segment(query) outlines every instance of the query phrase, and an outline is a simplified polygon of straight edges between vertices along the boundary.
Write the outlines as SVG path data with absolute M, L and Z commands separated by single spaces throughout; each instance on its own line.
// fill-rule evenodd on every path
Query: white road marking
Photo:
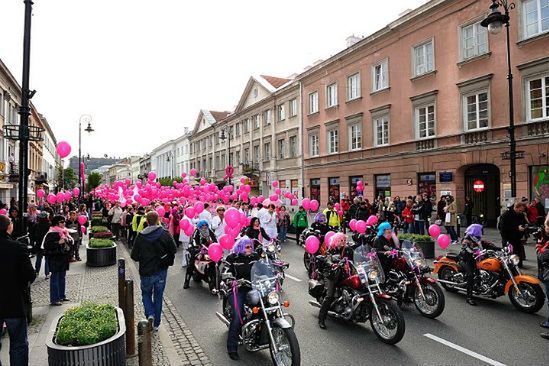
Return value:
M 285 277 L 287 277 L 297 282 L 302 282 L 302 280 L 296 277 L 290 275 L 286 273 L 285 272 Z
M 453 343 L 441 338 L 428 333 L 427 332 L 424 336 L 449 347 L 471 356 L 491 365 L 498 366 L 507 366 L 504 364 L 496 361 L 472 351 Z

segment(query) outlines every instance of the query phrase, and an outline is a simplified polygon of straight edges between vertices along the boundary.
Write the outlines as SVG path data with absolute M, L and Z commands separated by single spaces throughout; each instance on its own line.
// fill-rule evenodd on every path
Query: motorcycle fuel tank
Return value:
M 483 270 L 497 272 L 501 271 L 502 266 L 499 260 L 494 258 L 489 258 L 483 260 L 478 263 L 478 267 Z

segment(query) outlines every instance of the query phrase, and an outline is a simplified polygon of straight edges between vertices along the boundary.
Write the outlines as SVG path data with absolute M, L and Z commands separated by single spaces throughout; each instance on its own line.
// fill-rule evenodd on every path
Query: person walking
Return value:
M 42 248 L 42 243 L 46 234 L 50 228 L 49 213 L 43 211 L 38 214 L 38 221 L 36 225 L 34 225 L 29 233 L 31 241 L 35 249 L 36 256 L 35 267 L 35 272 L 38 277 L 42 264 L 42 259 L 44 262 L 44 270 L 45 278 L 49 279 L 50 274 L 49 267 L 49 259 L 44 255 L 44 251 Z
M 80 226 L 81 226 L 78 220 L 77 215 L 75 211 L 71 211 L 68 220 L 66 220 L 65 227 L 72 230 L 70 234 L 73 240 L 73 244 L 71 249 L 70 258 L 70 262 L 81 261 L 79 250 L 80 250 L 80 246 L 82 242 L 82 232 Z
M 139 273 L 141 281 L 141 288 L 143 304 L 146 318 L 153 319 L 153 327 L 156 332 L 161 324 L 161 318 L 163 295 L 166 284 L 168 266 L 172 266 L 175 255 L 177 249 L 173 237 L 159 224 L 159 217 L 157 211 L 149 211 L 146 216 L 147 227 L 137 235 L 131 253 L 131 258 L 135 261 L 139 262 Z
M 524 213 L 527 208 L 526 203 L 518 201 L 513 204 L 513 206 L 503 213 L 500 218 L 498 226 L 503 242 L 504 246 L 511 244 L 514 252 L 520 257 L 519 268 L 523 268 L 523 262 L 526 258 L 522 238 L 526 229 L 527 221 L 526 217 Z
M 295 213 L 293 217 L 292 224 L 295 227 L 296 231 L 296 244 L 300 246 L 300 238 L 303 231 L 307 228 L 308 228 L 308 221 L 307 214 L 303 207 L 304 206 L 299 206 L 298 212 Z
M 417 195 L 413 206 L 412 207 L 412 212 L 414 216 L 414 233 L 417 234 L 423 235 L 425 226 L 424 223 L 424 202 L 421 196 Z
M 457 222 L 456 217 L 457 210 L 456 205 L 452 196 L 448 195 L 446 198 L 447 203 L 444 209 L 445 214 L 444 223 L 447 233 L 451 236 L 452 244 L 456 244 L 458 240 L 457 234 L 455 230 L 455 226 Z
M 52 225 L 50 229 L 44 238 L 43 248 L 49 261 L 49 268 L 51 272 L 50 285 L 50 305 L 55 306 L 61 306 L 63 301 L 68 301 L 66 294 L 66 271 L 69 270 L 70 252 L 73 241 L 68 231 L 65 227 L 65 217 L 58 215 L 53 218 Z
M 212 228 L 214 231 L 216 238 L 220 238 L 225 232 L 224 230 L 226 225 L 224 218 L 225 208 L 222 206 L 218 206 L 216 210 L 216 216 L 213 217 L 212 222 Z
M 544 227 L 538 240 L 536 247 L 537 258 L 538 264 L 538 277 L 543 284 L 544 285 L 547 298 L 548 312 L 548 316 L 546 320 L 540 323 L 541 328 L 549 329 L 549 219 L 544 221 Z M 549 331 L 544 331 L 546 332 L 540 334 L 542 338 L 549 339 Z
M 412 212 L 413 201 L 411 199 L 407 199 L 406 201 L 406 205 L 403 210 L 402 213 L 402 219 L 404 222 L 404 232 L 407 233 L 414 233 L 414 216 Z
M 26 248 L 16 241 L 12 240 L 10 236 L 13 231 L 13 224 L 7 216 L 0 214 L 0 295 L 0 328 L 5 323 L 8 331 L 10 347 L 10 365 L 28 366 L 28 325 L 30 312 L 32 305 L 30 297 L 30 284 L 37 278 Z M 0 349 L 2 340 L 0 336 Z
M 335 232 L 339 231 L 340 224 L 340 220 L 339 216 L 337 212 L 334 208 L 334 205 L 331 201 L 327 203 L 327 207 L 323 212 L 325 215 L 327 219 L 327 223 L 330 229 L 331 230 Z
M 290 218 L 289 214 L 286 210 L 286 206 L 282 205 L 277 215 L 278 235 L 280 242 L 286 242 L 287 236 L 288 227 L 290 226 Z
M 117 201 L 113 207 L 109 210 L 108 215 L 111 219 L 111 229 L 116 240 L 120 237 L 120 231 L 121 219 L 123 212 L 122 208 L 120 206 L 120 202 Z
M 212 221 L 213 217 L 209 210 L 210 205 L 208 203 L 204 203 L 204 208 L 202 212 L 198 215 L 199 220 L 206 220 L 210 228 L 212 225 Z M 239 210 L 240 206 L 240 204 L 238 207 Z

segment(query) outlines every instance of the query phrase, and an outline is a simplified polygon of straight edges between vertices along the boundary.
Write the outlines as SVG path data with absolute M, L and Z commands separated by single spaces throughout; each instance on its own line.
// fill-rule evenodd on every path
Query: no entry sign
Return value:
M 478 193 L 483 192 L 485 188 L 485 185 L 483 181 L 481 180 L 476 180 L 475 182 L 474 180 L 473 187 L 474 191 Z

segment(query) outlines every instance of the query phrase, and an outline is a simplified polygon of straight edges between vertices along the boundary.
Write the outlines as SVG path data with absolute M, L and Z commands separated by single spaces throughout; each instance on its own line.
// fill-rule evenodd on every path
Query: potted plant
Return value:
M 103 365 L 126 365 L 125 339 L 126 327 L 123 313 L 120 308 L 105 304 L 98 304 L 86 302 L 79 306 L 68 309 L 53 321 L 46 343 L 48 351 L 48 362 L 50 366 Z
M 112 232 L 105 226 L 92 226 L 90 234 L 90 239 L 91 237 L 96 238 L 112 238 L 113 236 Z
M 412 234 L 404 233 L 398 235 L 399 241 L 409 240 L 411 241 L 420 248 L 421 248 L 426 259 L 432 259 L 435 257 L 434 248 L 434 240 L 428 235 Z
M 86 247 L 87 259 L 87 266 L 97 267 L 114 265 L 116 262 L 116 245 L 114 241 L 109 238 L 99 238 L 95 237 L 90 239 L 90 240 Z

